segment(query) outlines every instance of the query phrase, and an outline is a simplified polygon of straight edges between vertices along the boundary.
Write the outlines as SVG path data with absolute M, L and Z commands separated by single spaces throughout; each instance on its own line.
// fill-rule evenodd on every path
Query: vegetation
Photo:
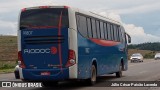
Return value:
M 17 64 L 16 59 L 17 61 L 17 37 L 15 36 L 0 36 L 0 73 L 4 73 L 13 72 L 16 65 Z
M 145 58 L 150 59 L 154 58 L 155 54 L 159 52 L 160 52 L 160 42 L 156 42 L 152 43 L 148 42 L 149 43 L 135 44 L 128 45 L 129 52 L 129 56 L 134 53 L 141 53 L 144 57 Z
M 150 50 L 144 50 L 134 49 L 130 49 L 129 48 L 128 53 L 129 58 L 132 54 L 137 53 L 141 53 L 142 54 L 144 58 L 149 59 L 153 59 L 155 54 L 156 53 L 158 53 Z
M 129 50 L 130 49 L 134 49 L 145 50 L 157 51 L 160 51 L 160 42 L 151 43 L 149 42 L 147 43 L 138 44 L 134 44 L 128 45 Z
M 6 73 L 10 73 L 14 72 L 14 68 L 10 68 L 12 69 L 0 69 L 0 74 Z
M 0 36 L 0 62 L 5 60 L 8 61 L 17 60 L 17 37 L 15 36 Z
M 145 53 L 144 58 L 146 58 L 150 59 L 154 58 L 154 57 L 156 53 L 155 52 L 151 52 L 146 54 Z
M 6 73 L 13 72 L 15 67 L 17 64 L 17 62 L 13 60 L 14 61 L 0 61 L 0 73 Z
M 14 61 L 1 61 L 0 64 L 0 69 L 7 69 L 16 68 L 14 67 L 18 64 Z

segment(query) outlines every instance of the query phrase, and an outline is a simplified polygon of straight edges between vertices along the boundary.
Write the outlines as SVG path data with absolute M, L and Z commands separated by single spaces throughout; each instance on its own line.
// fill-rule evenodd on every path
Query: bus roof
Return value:
M 94 12 L 82 10 L 77 8 L 71 8 L 72 10 L 78 13 L 79 13 L 89 16 L 97 18 L 102 20 L 107 21 L 111 23 L 118 24 L 116 25 L 121 25 L 121 23 L 108 17 L 106 17 L 102 15 L 98 14 Z
M 33 9 L 37 9 L 50 8 L 71 8 L 68 6 L 34 6 L 36 7 L 31 7 L 23 8 L 22 11 L 27 10 Z
M 107 21 L 111 23 L 118 24 L 116 25 L 121 25 L 121 23 L 108 17 L 106 17 L 102 15 L 89 11 L 82 10 L 77 8 L 72 7 L 63 5 L 62 6 L 58 5 L 54 5 L 56 6 L 37 6 L 33 7 L 23 8 L 22 11 L 33 9 L 37 9 L 46 8 L 68 8 L 76 13 L 80 13 L 85 15 L 97 18 L 102 20 Z

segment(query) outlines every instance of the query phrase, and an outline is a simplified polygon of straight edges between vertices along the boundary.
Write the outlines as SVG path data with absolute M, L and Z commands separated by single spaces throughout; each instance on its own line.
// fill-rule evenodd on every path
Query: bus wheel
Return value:
M 90 85 L 94 85 L 96 83 L 97 75 L 96 69 L 95 65 L 92 65 L 91 70 L 91 78 L 88 80 Z
M 48 81 L 50 82 L 44 81 L 46 82 L 42 82 L 44 88 L 45 87 L 53 87 L 57 85 L 58 83 L 58 81 Z
M 116 73 L 116 77 L 120 78 L 121 76 L 122 78 L 122 62 L 119 67 L 119 71 L 117 72 Z

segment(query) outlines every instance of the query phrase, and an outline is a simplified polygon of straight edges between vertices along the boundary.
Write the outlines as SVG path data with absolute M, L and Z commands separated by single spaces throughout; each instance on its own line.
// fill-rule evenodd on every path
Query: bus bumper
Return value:
M 62 80 L 69 79 L 69 68 L 55 69 L 23 69 L 21 68 L 19 69 L 20 73 L 20 77 L 22 80 L 31 81 L 57 81 Z M 48 72 L 51 74 L 49 75 L 42 75 L 43 72 Z

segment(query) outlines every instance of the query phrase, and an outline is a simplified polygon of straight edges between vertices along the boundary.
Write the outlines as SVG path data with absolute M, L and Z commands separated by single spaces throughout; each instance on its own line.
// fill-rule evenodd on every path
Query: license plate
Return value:
M 41 75 L 50 75 L 50 72 L 41 72 Z

